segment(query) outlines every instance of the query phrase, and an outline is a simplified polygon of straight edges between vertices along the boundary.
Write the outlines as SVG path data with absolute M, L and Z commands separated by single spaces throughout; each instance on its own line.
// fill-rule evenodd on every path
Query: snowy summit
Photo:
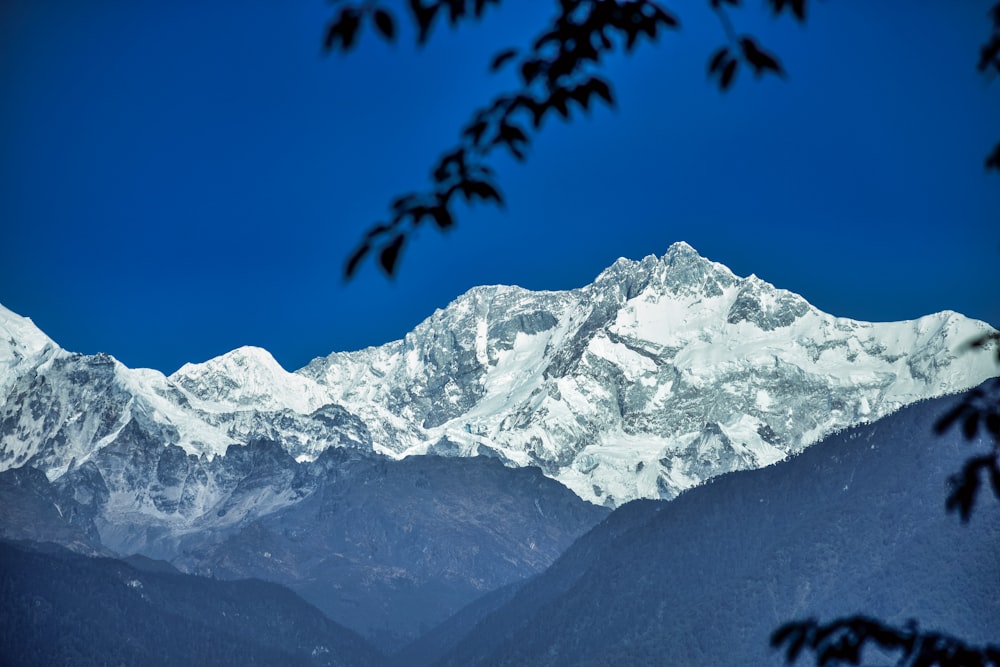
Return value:
M 1000 373 L 993 350 L 967 350 L 966 342 L 993 329 L 948 310 L 905 322 L 871 323 L 835 317 L 815 309 L 805 299 L 752 276 L 742 278 L 678 242 L 661 257 L 616 261 L 589 285 L 569 291 L 535 292 L 512 286 L 476 287 L 426 319 L 403 339 L 360 351 L 330 354 L 293 373 L 284 370 L 265 349 L 244 347 L 201 364 L 187 364 L 168 378 L 152 370 L 130 370 L 106 355 L 87 357 L 62 351 L 26 319 L 0 308 L 0 387 L 3 391 L 0 469 L 33 464 L 53 479 L 136 430 L 198 456 L 220 456 L 229 447 L 261 438 L 277 440 L 298 460 L 312 460 L 328 447 L 349 447 L 396 457 L 425 454 L 498 457 L 510 466 L 536 466 L 589 501 L 613 507 L 636 498 L 669 498 L 720 473 L 769 465 L 847 426 L 877 419 L 915 401 L 964 390 Z

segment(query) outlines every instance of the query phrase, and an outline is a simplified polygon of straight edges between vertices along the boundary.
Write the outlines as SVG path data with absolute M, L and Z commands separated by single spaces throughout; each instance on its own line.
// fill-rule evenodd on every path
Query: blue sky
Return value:
M 0 304 L 30 318 L 65 348 L 85 353 L 108 352 L 130 366 L 171 371 L 246 344 L 266 347 L 290 371 L 325 353 L 380 344 L 398 337 L 475 284 L 507 283 L 540 290 L 582 287 L 617 258 L 659 254 L 679 239 L 742 275 L 754 273 L 836 315 L 871 320 L 906 319 L 949 308 L 1000 326 L 1000 174 L 984 172 L 983 158 L 1000 137 L 1000 88 L 974 70 L 979 47 L 988 35 L 988 1 L 868 0 L 813 2 L 806 26 L 767 15 L 757 1 L 731 14 L 737 30 L 754 34 L 783 60 L 788 78 L 756 80 L 745 71 L 724 96 L 705 77 L 706 59 L 725 37 L 707 2 L 671 3 L 683 28 L 608 64 L 618 104 L 565 123 L 547 121 L 522 165 L 503 158 L 495 162 L 507 206 L 460 210 L 458 227 L 445 237 L 428 229 L 406 250 L 398 279 L 388 281 L 369 263 L 351 283 L 341 281 L 342 263 L 368 225 L 384 216 L 393 196 L 425 186 L 434 160 L 453 144 L 471 112 L 514 83 L 508 75 L 486 73 L 493 52 L 531 40 L 555 3 L 507 0 L 481 23 L 437 29 L 428 47 L 418 49 L 409 30 L 391 47 L 365 32 L 359 49 L 346 56 L 321 53 L 322 28 L 333 13 L 327 1 L 154 2 L 115 0 L 4 0 L 0 16 Z

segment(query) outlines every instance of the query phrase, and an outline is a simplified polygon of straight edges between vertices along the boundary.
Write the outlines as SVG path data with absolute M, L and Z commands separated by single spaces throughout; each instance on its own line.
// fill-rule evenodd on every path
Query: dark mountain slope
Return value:
M 320 612 L 283 587 L 255 580 L 224 582 L 187 575 L 139 570 L 119 560 L 81 556 L 58 547 L 0 542 L 0 663 L 8 665 L 221 665 L 330 665 L 359 666 L 380 664 L 380 656 L 360 637 L 328 620 Z
M 943 510 L 947 479 L 975 449 L 954 432 L 936 438 L 931 425 L 957 398 L 921 402 L 873 424 L 837 434 L 795 458 L 763 470 L 730 474 L 667 503 L 642 501 L 626 505 L 570 548 L 546 573 L 525 585 L 509 603 L 484 620 L 441 664 L 542 665 L 779 665 L 783 659 L 768 648 L 769 633 L 784 621 L 811 616 L 826 618 L 864 611 L 899 624 L 916 617 L 923 627 L 959 634 L 974 642 L 1000 638 L 1000 505 L 985 497 L 968 526 Z
M 608 510 L 590 504 L 533 468 L 511 469 L 491 458 L 447 459 L 430 456 L 393 461 L 366 457 L 342 450 L 328 450 L 311 467 L 314 483 L 309 494 L 296 504 L 247 522 L 223 540 L 198 543 L 205 535 L 186 543 L 174 563 L 186 569 L 225 578 L 255 577 L 286 584 L 335 620 L 373 639 L 385 650 L 397 648 L 427 631 L 478 597 L 494 589 L 544 571 L 575 539 L 608 515 Z
M 101 548 L 100 537 L 92 519 L 82 506 L 70 497 L 60 497 L 43 472 L 34 468 L 26 467 L 0 472 L 0 538 L 12 540 L 29 540 L 58 543 L 81 553 L 111 555 L 111 551 Z
M 384 651 L 396 650 L 487 592 L 542 572 L 578 537 L 608 515 L 609 510 L 592 505 L 534 468 L 510 469 L 497 460 L 482 457 L 450 459 L 427 455 L 397 461 L 348 449 L 328 449 L 313 463 L 298 463 L 277 443 L 261 441 L 230 449 L 227 455 L 210 461 L 184 455 L 180 450 L 143 439 L 101 449 L 95 458 L 50 483 L 42 472 L 28 468 L 0 472 L 0 537 L 57 542 L 80 552 L 125 555 L 135 553 L 170 562 L 181 570 L 226 579 L 257 578 L 289 586 L 336 621 L 376 640 Z M 163 504 L 163 512 L 137 511 L 138 499 L 158 494 L 164 498 L 184 497 L 187 479 L 202 473 L 222 491 L 207 511 L 192 520 L 184 518 L 181 503 Z M 132 490 L 111 492 L 125 478 Z
M 516 582 L 490 592 L 474 601 L 416 640 L 390 656 L 387 662 L 390 667 L 410 667 L 433 664 L 449 652 L 472 631 L 475 626 L 490 614 L 508 603 L 528 580 Z

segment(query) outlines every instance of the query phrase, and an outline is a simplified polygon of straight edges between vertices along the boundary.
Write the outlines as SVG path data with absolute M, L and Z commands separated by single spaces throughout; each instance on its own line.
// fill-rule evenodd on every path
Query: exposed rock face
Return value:
M 963 351 L 964 343 L 991 328 L 950 311 L 899 323 L 866 323 L 825 315 L 799 297 L 754 277 L 740 278 L 681 243 L 673 245 L 664 257 L 617 261 L 589 286 L 568 292 L 534 292 L 503 286 L 475 288 L 432 316 L 400 342 L 317 360 L 300 370 L 368 424 L 376 447 L 398 456 L 428 452 L 469 455 L 495 449 L 510 465 L 534 465 L 591 501 L 613 507 L 634 498 L 668 498 L 721 472 L 759 467 L 781 459 L 838 430 L 878 418 L 916 400 L 959 391 L 998 373 L 991 356 Z

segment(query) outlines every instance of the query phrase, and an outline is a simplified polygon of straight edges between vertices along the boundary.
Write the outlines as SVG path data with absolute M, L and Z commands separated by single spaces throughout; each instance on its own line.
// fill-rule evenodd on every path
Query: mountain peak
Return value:
M 671 244 L 664 255 L 664 259 L 669 261 L 675 258 L 690 258 L 705 259 L 691 245 L 684 241 L 678 241 Z
M 58 347 L 52 340 L 36 326 L 30 318 L 21 316 L 0 304 L 0 360 L 4 359 L 3 354 L 8 345 L 15 346 L 20 349 L 34 353 L 40 352 L 47 346 Z
M 36 326 L 30 318 L 21 316 L 0 305 L 0 398 L 5 397 L 10 388 L 20 376 L 30 368 L 36 366 L 50 354 L 60 350 L 59 346 Z
M 177 381 L 213 373 L 223 372 L 240 375 L 257 374 L 272 375 L 278 372 L 284 372 L 284 370 L 268 351 L 262 348 L 253 346 L 242 346 L 235 349 L 200 363 L 187 363 L 170 376 L 171 380 Z
M 589 285 L 570 291 L 538 292 L 508 286 L 476 287 L 424 321 L 401 340 L 355 352 L 330 355 L 289 374 L 266 350 L 248 345 L 200 364 L 186 364 L 165 382 L 136 379 L 121 396 L 142 396 L 143 412 L 151 422 L 163 416 L 163 430 L 179 429 L 173 439 L 189 452 L 223 451 L 224 446 L 260 434 L 283 443 L 293 456 L 313 456 L 326 447 L 351 442 L 395 457 L 427 453 L 495 456 L 513 466 L 535 466 L 592 502 L 613 506 L 637 498 L 669 497 L 722 472 L 765 465 L 806 447 L 830 432 L 887 414 L 910 402 L 970 387 L 997 373 L 991 351 L 962 352 L 964 342 L 990 329 L 985 324 L 946 315 L 899 323 L 867 323 L 833 317 L 811 307 L 804 299 L 753 276 L 743 279 L 682 242 L 671 245 L 663 256 L 618 260 Z M 60 351 L 56 346 L 22 361 L 0 358 L 0 389 L 12 387 L 34 367 L 51 373 L 50 385 L 63 383 L 74 397 L 84 382 L 106 381 L 108 374 L 91 372 L 94 363 L 40 364 Z M 77 416 L 61 402 L 53 402 L 53 418 L 41 420 L 22 403 L 33 389 L 30 377 L 5 408 L 35 452 L 62 442 L 63 432 L 39 429 L 49 423 L 58 429 Z M 0 325 L 37 331 L 29 321 L 3 311 Z M 104 446 L 106 437 L 97 435 L 68 453 Z M 25 452 L 20 435 L 0 442 L 11 451 Z M 136 412 L 126 400 L 127 410 L 115 424 L 124 423 Z M 4 361 L 14 369 L 4 381 Z M 104 397 L 106 382 L 93 391 Z M 39 331 L 32 339 L 49 342 Z
M 273 409 L 289 407 L 301 413 L 310 413 L 324 403 L 314 382 L 284 369 L 266 349 L 254 346 L 243 346 L 199 364 L 187 363 L 168 378 L 202 400 L 245 406 L 253 404 L 258 408 Z

